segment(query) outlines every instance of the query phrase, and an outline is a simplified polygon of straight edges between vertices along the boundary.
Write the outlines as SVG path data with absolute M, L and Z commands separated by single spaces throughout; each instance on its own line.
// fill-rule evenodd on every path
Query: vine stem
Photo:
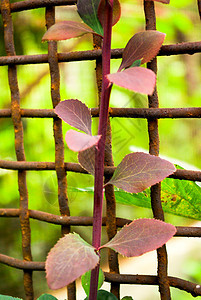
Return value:
M 101 244 L 102 215 L 103 197 L 103 189 L 104 167 L 104 159 L 106 136 L 108 115 L 110 95 L 111 91 L 111 84 L 105 75 L 110 74 L 111 43 L 112 29 L 112 22 L 113 0 L 107 0 L 106 2 L 104 24 L 103 48 L 102 49 L 102 91 L 100 104 L 99 125 L 98 130 L 98 134 L 101 135 L 101 138 L 96 149 L 95 162 L 95 173 L 94 196 L 93 225 L 93 236 L 92 245 L 98 250 Z M 92 270 L 91 275 L 90 289 L 89 300 L 97 300 L 98 281 L 99 269 L 99 265 Z

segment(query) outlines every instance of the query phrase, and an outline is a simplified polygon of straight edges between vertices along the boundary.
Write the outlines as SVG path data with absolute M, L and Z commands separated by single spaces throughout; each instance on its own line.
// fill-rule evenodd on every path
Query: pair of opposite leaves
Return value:
M 60 22 L 51 27 L 48 31 L 43 37 L 43 41 L 50 40 L 63 40 L 71 38 L 80 36 L 87 33 L 91 33 L 103 36 L 103 30 L 106 7 L 106 0 L 78 0 L 77 7 L 77 12 L 81 18 L 84 23 L 71 21 L 66 21 Z M 113 0 L 113 14 L 112 27 L 119 21 L 121 13 L 121 8 L 119 0 Z M 154 0 L 156 1 L 168 4 L 170 0 Z M 145 0 L 150 1 L 152 0 Z M 110 1 L 109 2 L 110 5 Z
M 128 192 L 133 193 L 141 192 L 151 185 L 155 184 L 171 174 L 176 170 L 173 164 L 165 160 L 155 156 L 139 152 L 132 153 L 125 156 L 122 161 L 117 167 L 111 179 L 107 184 L 112 184 Z M 60 118 L 65 122 L 79 130 L 84 132 L 80 132 L 70 129 L 66 134 L 66 141 L 68 146 L 71 150 L 79 152 L 78 157 L 79 161 L 83 168 L 93 175 L 95 174 L 95 148 L 101 136 L 100 135 L 94 136 L 91 135 L 91 126 L 92 122 L 91 117 L 91 113 L 88 107 L 80 101 L 75 99 L 71 99 L 60 102 L 56 107 L 55 111 Z
M 139 32 L 132 37 L 126 46 L 123 53 L 122 62 L 117 72 L 113 74 L 107 74 L 107 79 L 111 84 L 114 83 L 120 86 L 137 92 L 152 95 L 156 81 L 156 76 L 151 70 L 139 67 L 140 65 L 149 61 L 156 56 L 165 38 L 165 34 L 160 32 L 150 30 L 145 32 Z M 79 0 L 77 7 L 78 12 L 82 19 L 85 23 L 73 21 L 67 21 L 59 22 L 49 28 L 43 37 L 42 41 L 59 40 L 64 40 L 80 36 L 87 33 L 102 35 L 102 25 L 104 21 L 105 0 Z M 120 4 L 118 0 L 114 0 L 113 22 L 113 26 L 120 19 Z
M 46 262 L 47 284 L 52 289 L 59 289 L 69 284 L 88 271 L 94 269 L 98 264 L 100 259 L 99 252 L 102 248 L 110 248 L 125 256 L 130 257 L 139 256 L 147 252 L 157 249 L 163 245 L 176 233 L 176 229 L 173 225 L 154 219 L 138 219 L 125 226 L 117 233 L 113 239 L 98 249 L 96 249 L 85 241 L 76 233 L 72 234 L 72 233 L 66 235 L 58 241 L 56 245 L 51 250 L 48 255 Z

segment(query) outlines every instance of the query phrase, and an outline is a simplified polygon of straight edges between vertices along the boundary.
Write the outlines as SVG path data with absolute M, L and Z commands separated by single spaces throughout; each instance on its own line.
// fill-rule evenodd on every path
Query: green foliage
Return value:
M 196 183 L 187 181 L 183 181 L 167 178 L 162 181 L 161 190 L 162 190 L 161 194 L 163 210 L 168 213 L 176 215 L 190 218 L 194 219 L 201 220 L 201 189 Z M 121 190 L 116 190 L 115 193 L 117 202 L 123 204 L 130 205 L 134 205 L 144 207 L 151 208 L 150 192 L 150 188 L 139 194 L 128 194 Z
M 57 298 L 49 294 L 45 294 L 41 295 L 38 299 L 37 297 L 37 300 L 57 300 Z
M 81 277 L 82 286 L 87 296 L 89 296 L 90 287 L 91 271 L 91 270 L 87 272 L 83 275 Z M 105 279 L 104 274 L 101 268 L 100 267 L 99 272 L 98 289 L 100 289 L 103 284 L 104 280 Z
M 115 296 L 111 293 L 104 290 L 99 290 L 97 294 L 97 300 L 117 300 L 116 296 Z M 83 300 L 88 300 L 88 297 L 87 297 Z
M 139 60 L 134 61 L 130 67 L 130 68 L 133 67 L 139 67 L 141 64 L 141 59 L 137 59 Z
M 56 300 L 58 299 L 53 296 L 49 294 L 45 294 L 41 295 L 38 299 L 37 297 L 37 300 Z M 11 296 L 1 295 L 0 296 L 0 300 L 23 300 L 20 298 L 16 298 Z
M 201 187 L 194 182 L 182 180 L 177 180 L 170 178 L 165 178 L 161 184 L 161 194 L 163 210 L 168 213 L 176 215 L 190 218 L 194 219 L 201 220 Z M 121 204 L 149 208 L 151 208 L 150 188 L 140 193 L 128 193 L 120 189 L 115 188 L 115 193 L 116 201 Z M 82 188 L 82 189 L 71 187 L 71 191 L 75 193 L 84 192 L 91 194 L 93 193 L 93 188 Z
M 0 296 L 0 300 L 23 300 L 20 298 L 15 298 L 11 296 L 1 295 Z
M 86 2 L 85 0 L 79 0 L 77 5 L 78 11 L 79 14 L 83 21 L 96 32 L 101 35 L 103 35 L 103 29 L 101 24 L 99 20 L 97 15 L 98 9 L 99 4 L 100 0 L 91 0 Z

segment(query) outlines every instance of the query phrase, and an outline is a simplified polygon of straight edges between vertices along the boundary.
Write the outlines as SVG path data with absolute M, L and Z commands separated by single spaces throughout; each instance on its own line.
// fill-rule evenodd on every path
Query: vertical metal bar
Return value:
M 53 122 L 53 126 L 55 145 L 55 167 L 57 176 L 58 186 L 58 198 L 61 216 L 69 216 L 70 212 L 68 204 L 67 189 L 67 182 L 66 173 L 64 165 L 64 146 L 62 128 L 62 122 L 59 118 L 55 118 Z M 57 44 L 54 40 L 48 43 L 48 58 L 51 80 L 51 93 L 53 108 L 60 102 L 60 76 L 58 63 L 57 50 Z M 46 10 L 46 23 L 47 29 L 55 23 L 55 7 L 47 7 Z M 68 300 L 76 300 L 76 288 L 74 282 L 67 287 L 68 295 Z M 70 232 L 70 226 L 62 226 L 62 235 L 66 234 Z
M 114 188 L 111 184 L 105 187 L 106 207 L 106 227 L 108 238 L 109 240 L 113 238 L 117 232 L 116 221 L 116 202 L 114 192 Z M 110 121 L 108 118 L 107 131 L 106 139 L 105 154 L 105 166 L 114 166 L 112 154 L 111 135 L 111 130 Z M 114 250 L 109 249 L 108 255 L 108 259 L 109 267 L 111 273 L 119 274 L 119 270 L 118 255 Z M 102 63 L 101 59 L 96 59 L 96 79 L 98 91 L 99 101 L 100 105 L 101 92 L 102 88 Z M 120 283 L 111 282 L 111 291 L 119 300 L 120 294 Z M 101 49 L 102 38 L 98 37 L 99 36 L 94 35 L 93 40 L 95 50 L 96 49 Z M 107 181 L 107 178 L 104 179 Z
M 198 10 L 200 18 L 201 20 L 201 0 L 197 0 Z
M 165 245 L 157 250 L 158 264 L 158 273 L 159 289 L 162 300 L 169 300 L 171 299 L 169 283 L 167 275 L 167 254 L 166 247 Z M 149 153 L 158 156 L 159 154 L 159 142 L 158 123 L 158 119 L 148 120 L 149 144 Z M 157 184 L 151 187 L 151 202 L 153 214 L 156 219 L 164 220 L 164 215 L 161 203 L 161 185 Z M 156 30 L 156 22 L 154 2 L 152 1 L 144 1 L 144 9 L 146 21 L 146 30 Z M 155 88 L 153 95 L 148 97 L 149 103 L 149 108 L 158 108 L 159 106 L 158 96 L 157 92 L 157 88 Z M 146 66 L 157 74 L 157 60 L 156 58 L 146 65 Z
M 17 69 L 15 65 L 10 65 L 12 66 L 8 66 L 8 73 L 9 85 L 11 93 L 11 115 L 14 127 L 15 137 L 15 146 L 16 156 L 18 161 L 25 161 L 25 157 L 23 137 L 23 126 L 21 118 L 20 107 L 20 95 L 18 86 L 17 73 Z M 28 193 L 26 181 L 26 171 L 18 171 L 18 183 L 20 198 L 20 220 L 22 236 L 22 245 L 23 259 L 28 261 L 32 261 L 31 248 L 31 234 L 29 218 L 28 203 Z M 1 11 L 3 20 L 4 28 L 4 37 L 6 52 L 8 56 L 15 55 L 15 51 L 13 35 L 13 26 L 12 19 L 10 11 L 10 5 L 9 0 L 1 0 Z M 32 278 L 32 271 L 24 270 L 24 286 L 26 298 L 28 300 L 33 300 L 34 298 Z
M 116 203 L 114 191 L 114 186 L 112 185 L 108 185 L 105 187 L 106 207 L 106 228 L 109 241 L 110 240 L 114 237 L 117 232 L 116 219 Z M 106 140 L 105 159 L 105 165 L 108 166 L 114 166 L 112 154 L 111 139 L 111 129 L 110 122 L 108 119 L 107 132 Z M 119 274 L 119 270 L 118 255 L 116 252 L 109 248 L 108 252 L 108 256 L 109 268 L 111 273 Z M 111 292 L 118 298 L 116 299 L 120 299 L 120 284 L 118 283 L 112 282 L 111 285 Z M 104 179 L 107 181 L 107 178 Z

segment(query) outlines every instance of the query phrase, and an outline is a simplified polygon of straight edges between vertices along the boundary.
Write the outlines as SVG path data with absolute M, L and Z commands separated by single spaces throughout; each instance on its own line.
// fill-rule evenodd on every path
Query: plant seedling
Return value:
M 98 133 L 94 137 L 91 132 L 91 113 L 85 104 L 76 99 L 71 99 L 60 102 L 55 109 L 56 114 L 67 123 L 78 130 L 69 130 L 66 134 L 66 143 L 71 150 L 79 152 L 78 157 L 80 163 L 87 171 L 95 176 L 94 193 L 93 232 L 92 246 L 75 233 L 66 235 L 59 240 L 49 253 L 46 262 L 47 283 L 51 289 L 58 289 L 67 285 L 88 271 L 92 269 L 89 295 L 87 299 L 92 300 L 99 299 L 101 291 L 97 294 L 99 273 L 100 253 L 102 248 L 110 248 L 127 257 L 138 256 L 161 247 L 175 234 L 176 229 L 173 225 L 154 219 L 138 219 L 121 229 L 112 240 L 101 246 L 102 211 L 104 182 L 104 157 L 110 95 L 113 84 L 141 93 L 151 95 L 155 89 L 156 75 L 150 70 L 139 66 L 148 62 L 156 56 L 165 38 L 165 34 L 160 32 L 151 30 L 137 33 L 130 39 L 123 52 L 122 61 L 116 73 L 110 74 L 111 42 L 112 26 L 119 21 L 121 10 L 119 0 L 78 0 L 77 10 L 84 23 L 69 21 L 57 23 L 50 28 L 43 37 L 43 41 L 62 40 L 80 36 L 84 34 L 92 33 L 103 37 L 102 56 L 102 90 L 101 94 Z M 108 184 L 112 184 L 130 193 L 137 193 L 161 181 L 175 171 L 174 165 L 166 160 L 144 153 L 138 152 L 126 155 L 116 169 Z M 168 3 L 168 1 L 162 0 L 158 2 Z

